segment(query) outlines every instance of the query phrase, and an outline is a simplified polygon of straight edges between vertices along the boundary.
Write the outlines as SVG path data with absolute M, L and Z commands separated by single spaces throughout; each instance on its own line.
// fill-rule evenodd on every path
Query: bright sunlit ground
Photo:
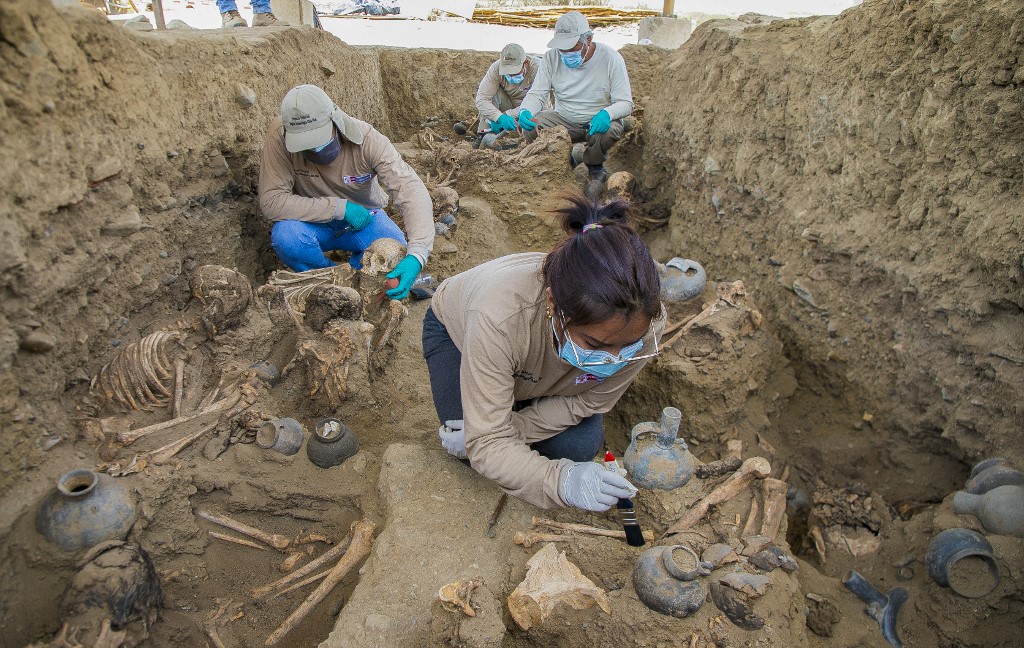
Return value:
M 323 28 L 349 44 L 496 51 L 508 42 L 518 42 L 530 53 L 542 53 L 551 37 L 551 30 L 464 22 L 412 20 L 375 20 L 321 16 Z M 861 0 L 676 0 L 676 14 L 705 14 L 717 16 L 736 16 L 751 12 L 788 18 L 811 15 L 833 15 L 858 4 Z M 163 0 L 165 20 L 179 19 L 198 29 L 220 29 L 221 18 L 214 0 Z M 637 25 L 595 29 L 598 41 L 616 48 L 637 43 Z M 660 11 L 662 2 L 639 2 L 635 0 L 612 0 L 611 6 L 631 9 L 646 6 Z M 239 12 L 251 23 L 252 7 L 246 0 L 237 0 Z M 133 14 L 112 17 L 116 20 L 130 18 Z M 136 0 L 137 4 L 144 5 L 147 0 Z M 153 13 L 147 12 L 152 22 Z

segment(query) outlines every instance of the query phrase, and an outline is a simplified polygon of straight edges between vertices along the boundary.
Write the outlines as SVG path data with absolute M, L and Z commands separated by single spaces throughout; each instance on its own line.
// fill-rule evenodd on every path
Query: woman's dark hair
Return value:
M 553 211 L 560 220 L 563 228 L 569 236 L 558 244 L 545 259 L 543 273 L 545 285 L 551 289 L 554 302 L 568 320 L 583 325 L 606 321 L 618 315 L 629 318 L 638 313 L 655 319 L 661 312 L 659 274 L 648 248 L 628 222 L 631 204 L 624 198 L 615 198 L 601 204 L 578 193 L 562 195 L 568 204 Z

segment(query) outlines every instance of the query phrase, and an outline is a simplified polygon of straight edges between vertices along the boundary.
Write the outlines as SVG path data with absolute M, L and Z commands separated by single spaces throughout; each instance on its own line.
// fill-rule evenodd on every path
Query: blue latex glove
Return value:
M 464 420 L 448 420 L 438 431 L 442 446 L 453 456 L 460 459 L 468 459 L 465 447 Z
M 506 114 L 502 114 L 496 122 L 499 127 L 499 130 L 514 131 L 518 128 L 515 119 Z M 493 124 L 492 129 L 493 131 Z
M 353 231 L 358 231 L 366 227 L 372 222 L 373 218 L 366 208 L 351 200 L 347 200 L 344 219 L 349 225 Z
M 495 121 L 488 121 L 490 133 L 498 133 L 503 130 L 499 122 Z
M 422 267 L 420 261 L 412 255 L 408 255 L 401 260 L 391 272 L 386 275 L 386 278 L 399 278 L 399 285 L 386 291 L 387 296 L 396 300 L 404 299 L 415 281 Z
M 588 136 L 592 136 L 596 134 L 604 133 L 609 130 L 611 123 L 611 119 L 607 111 L 602 109 L 597 113 L 594 116 L 591 121 Z
M 526 110 L 521 110 L 519 114 L 519 124 L 522 129 L 526 131 L 534 131 L 536 127 L 535 121 L 532 121 L 534 117 L 530 111 Z
M 616 505 L 619 499 L 632 497 L 638 490 L 627 480 L 618 474 L 594 462 L 582 462 L 569 465 L 560 476 L 558 488 L 559 498 L 567 505 L 590 511 L 605 511 Z

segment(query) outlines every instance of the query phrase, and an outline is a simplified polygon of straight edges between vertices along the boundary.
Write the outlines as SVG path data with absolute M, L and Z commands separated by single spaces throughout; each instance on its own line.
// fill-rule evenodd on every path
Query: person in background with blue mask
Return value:
M 605 181 L 607 174 L 604 165 L 609 150 L 621 137 L 624 131 L 622 119 L 631 114 L 633 107 L 631 89 L 624 60 L 615 49 L 593 41 L 593 34 L 585 17 L 577 11 L 569 11 L 555 22 L 555 37 L 547 44 L 551 49 L 544 55 L 540 69 L 530 91 L 521 104 L 518 122 L 528 142 L 534 139 L 539 128 L 566 127 L 573 143 L 586 143 L 582 148 L 574 147 L 569 151 L 569 165 L 574 168 L 580 163 L 586 163 L 590 180 Z M 554 110 L 543 109 L 550 92 L 554 97 Z
M 490 132 L 515 131 L 518 127 L 516 120 L 520 105 L 530 89 L 541 63 L 540 57 L 527 55 L 524 49 L 518 44 L 510 43 L 503 48 L 497 61 L 491 64 L 480 83 L 476 96 L 475 103 L 479 114 L 478 135 Z
M 542 508 L 567 506 L 602 512 L 636 491 L 626 479 L 592 461 L 604 444 L 603 414 L 610 411 L 646 363 L 657 355 L 665 321 L 657 269 L 646 245 L 628 224 L 628 202 L 620 198 L 601 204 L 575 193 L 557 213 L 568 236 L 549 253 L 526 253 L 504 256 L 447 279 L 438 287 L 423 322 L 423 346 L 443 447 L 508 493 Z
M 279 117 L 272 122 L 265 138 L 258 185 L 260 209 L 265 218 L 272 221 L 271 244 L 280 259 L 292 270 L 302 271 L 335 265 L 323 252 L 338 249 L 350 252 L 349 265 L 359 270 L 364 251 L 378 238 L 393 238 L 407 246 L 407 254 L 387 277 L 399 279 L 398 285 L 386 292 L 393 299 L 405 298 L 432 250 L 435 235 L 432 202 L 423 182 L 384 135 L 367 123 L 353 118 L 337 107 L 324 90 L 314 85 L 301 85 L 289 90 L 282 103 Z M 408 241 L 400 228 L 383 211 L 391 195 L 409 234 Z

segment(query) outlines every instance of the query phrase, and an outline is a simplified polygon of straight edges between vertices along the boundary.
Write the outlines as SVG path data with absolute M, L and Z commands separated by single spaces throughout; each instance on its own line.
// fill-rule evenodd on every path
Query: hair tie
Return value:
M 597 223 L 592 223 L 584 226 L 582 229 L 581 233 L 584 233 L 590 230 L 595 229 L 602 228 L 604 225 Z

